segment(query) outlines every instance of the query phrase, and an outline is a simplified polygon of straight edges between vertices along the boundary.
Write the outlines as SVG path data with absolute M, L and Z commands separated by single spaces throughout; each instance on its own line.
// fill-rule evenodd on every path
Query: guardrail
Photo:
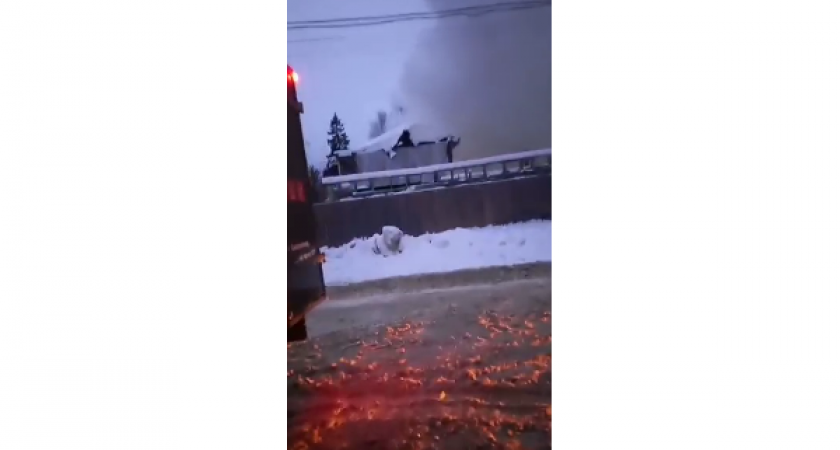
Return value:
M 551 173 L 551 148 L 452 163 L 389 171 L 363 173 L 322 178 L 322 183 L 327 192 L 327 201 L 332 201 L 398 192 L 422 190 L 448 186 L 512 178 L 530 175 Z

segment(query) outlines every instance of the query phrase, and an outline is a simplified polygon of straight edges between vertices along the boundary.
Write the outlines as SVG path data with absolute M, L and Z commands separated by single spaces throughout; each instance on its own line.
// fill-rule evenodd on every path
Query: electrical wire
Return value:
M 325 37 L 302 38 L 294 39 L 287 39 L 287 44 L 303 43 L 316 42 L 333 41 L 342 40 L 346 37 L 338 36 L 327 36 Z
M 460 16 L 475 17 L 493 13 L 516 11 L 546 7 L 551 5 L 551 0 L 503 2 L 490 4 L 456 8 L 432 12 L 422 12 L 348 18 L 287 22 L 287 30 L 328 29 L 351 28 L 363 27 L 411 21 L 437 19 Z
M 546 4 L 551 2 L 547 0 L 531 0 L 526 2 L 520 1 L 510 1 L 478 5 L 447 9 L 448 10 L 392 14 L 388 15 L 355 17 L 351 18 L 330 19 L 297 21 L 292 21 L 287 24 L 300 25 L 327 24 L 346 22 L 354 23 L 360 21 L 383 19 L 388 19 L 429 15 L 468 12 L 472 10 L 481 10 L 489 8 L 524 5 Z

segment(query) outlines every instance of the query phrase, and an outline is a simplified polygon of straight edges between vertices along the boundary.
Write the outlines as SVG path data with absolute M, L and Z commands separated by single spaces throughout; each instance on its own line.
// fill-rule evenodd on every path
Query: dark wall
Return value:
M 551 219 L 551 175 L 490 182 L 449 188 L 319 204 L 315 205 L 322 245 L 334 247 L 344 244 L 358 237 L 366 237 L 381 232 L 383 225 L 396 226 L 409 235 L 418 235 L 457 228 L 479 227 L 540 219 Z

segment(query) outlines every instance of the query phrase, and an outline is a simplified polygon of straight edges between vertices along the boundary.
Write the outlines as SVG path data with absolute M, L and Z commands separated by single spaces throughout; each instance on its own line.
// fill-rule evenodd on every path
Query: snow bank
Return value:
M 342 285 L 377 279 L 420 274 L 446 272 L 497 266 L 507 266 L 526 263 L 551 261 L 551 221 L 533 221 L 524 223 L 473 229 L 457 229 L 414 237 L 406 235 L 401 238 L 402 253 L 387 256 L 379 255 L 374 252 L 377 236 L 356 240 L 341 247 L 323 249 L 327 259 L 324 269 L 326 285 Z

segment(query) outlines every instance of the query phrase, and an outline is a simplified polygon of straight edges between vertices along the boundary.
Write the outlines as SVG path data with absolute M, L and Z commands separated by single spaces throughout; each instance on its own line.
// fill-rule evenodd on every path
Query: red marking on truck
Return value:
M 306 192 L 305 185 L 302 181 L 296 180 L 288 180 L 287 186 L 288 188 L 288 202 L 295 202 L 306 203 Z

